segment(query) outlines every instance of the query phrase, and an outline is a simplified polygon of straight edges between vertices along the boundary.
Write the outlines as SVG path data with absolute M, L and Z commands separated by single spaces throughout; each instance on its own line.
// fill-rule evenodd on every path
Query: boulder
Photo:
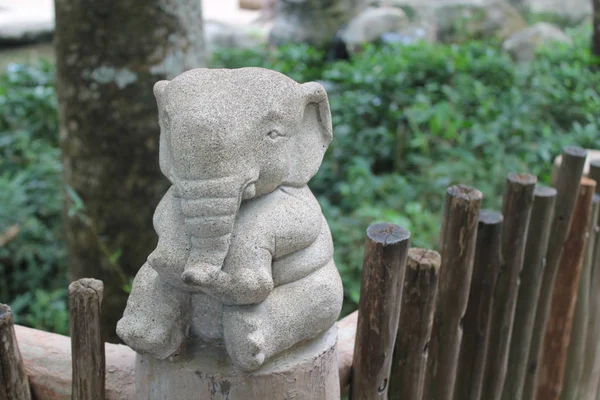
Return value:
M 397 32 L 387 32 L 382 34 L 380 38 L 383 43 L 395 43 L 406 44 L 406 45 L 421 41 L 431 43 L 435 42 L 437 37 L 436 26 L 430 22 L 424 21 L 416 21 L 411 23 Z
M 522 0 L 518 1 L 525 7 L 536 13 L 553 14 L 574 22 L 580 21 L 586 17 L 592 14 L 592 2 L 589 0 Z
M 220 21 L 212 20 L 205 20 L 203 25 L 204 29 L 204 33 L 205 43 L 209 52 L 218 48 L 252 48 L 267 43 L 268 30 L 263 26 L 257 26 L 249 25 L 242 27 L 237 26 Z
M 572 40 L 557 27 L 551 24 L 543 22 L 539 22 L 529 27 L 515 33 L 503 42 L 503 49 L 509 53 L 513 59 L 519 62 L 529 61 L 533 59 L 538 48 L 543 45 L 554 42 L 558 42 L 568 44 L 572 44 Z
M 444 43 L 458 43 L 472 39 L 490 39 L 495 38 L 504 40 L 514 33 L 524 29 L 527 25 L 526 21 L 514 7 L 503 1 L 494 1 L 482 4 L 474 3 L 452 4 L 437 8 L 435 14 L 438 36 L 438 40 Z
M 269 42 L 273 44 L 278 45 L 288 42 L 305 43 L 320 47 L 330 44 L 339 30 L 365 8 L 367 0 L 288 0 L 286 1 L 277 1 L 275 5 L 275 12 L 273 22 L 273 27 L 270 33 Z
M 398 8 L 388 7 L 368 7 L 355 17 L 348 24 L 342 31 L 340 36 L 350 53 L 355 52 L 362 44 L 373 42 L 380 38 L 383 33 L 399 33 L 408 26 L 410 22 L 404 11 Z

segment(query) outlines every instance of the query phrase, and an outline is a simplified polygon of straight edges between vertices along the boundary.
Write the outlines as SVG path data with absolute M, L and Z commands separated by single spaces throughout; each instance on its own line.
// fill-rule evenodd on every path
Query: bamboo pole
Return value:
M 31 400 L 30 387 L 24 368 L 23 361 L 19 349 L 15 333 L 12 314 L 10 307 L 0 303 L 0 400 Z
M 583 390 L 582 382 L 586 356 L 586 350 L 587 332 L 589 324 L 591 320 L 590 315 L 591 309 L 590 287 L 592 280 L 592 268 L 595 240 L 595 231 L 597 227 L 598 213 L 600 201 L 600 196 L 594 194 L 592 201 L 592 208 L 591 217 L 587 229 L 587 237 L 584 256 L 579 283 L 575 309 L 575 313 L 568 350 L 568 354 L 564 379 L 564 386 L 560 396 L 561 400 L 572 400 L 577 399 L 579 390 Z M 598 341 L 598 337 L 592 339 Z
M 423 395 L 423 387 L 428 354 L 428 348 L 433 322 L 439 270 L 441 259 L 440 255 L 435 251 L 417 248 L 411 248 L 408 254 L 407 267 L 404 282 L 398 333 L 396 337 L 390 380 L 389 399 L 421 399 Z
M 506 375 L 513 322 L 519 287 L 519 278 L 523 264 L 527 235 L 537 178 L 533 175 L 512 173 L 508 175 L 504 193 L 503 206 L 504 225 L 502 235 L 502 263 L 493 293 L 492 310 L 487 351 L 482 398 L 488 400 L 500 400 Z
M 535 190 L 533 207 L 528 230 L 527 241 L 515 316 L 508 363 L 506 380 L 504 386 L 502 400 L 520 400 L 522 396 L 530 344 L 545 263 L 545 259 L 557 192 L 554 188 L 538 185 Z
M 472 273 L 478 220 L 483 195 L 479 190 L 461 185 L 449 187 L 446 195 L 440 241 L 442 264 L 440 271 L 439 286 L 429 351 L 423 400 L 450 400 L 453 396 L 459 354 L 462 336 L 462 321 L 466 310 Z
M 459 358 L 456 388 L 454 396 L 454 400 L 479 400 L 481 395 L 490 323 L 493 292 L 497 276 L 501 266 L 501 242 L 503 219 L 502 213 L 489 210 L 482 210 L 479 216 L 472 280 L 470 288 L 468 304 L 464 319 L 464 329 Z
M 587 152 L 581 148 L 567 147 L 563 152 L 562 162 L 557 175 L 556 184 L 557 194 L 545 265 L 532 334 L 531 343 L 522 400 L 534 400 L 537 384 L 537 378 L 545 329 L 550 309 L 552 293 L 558 267 L 563 250 L 564 243 L 567 235 L 585 161 Z
M 559 399 L 561 392 L 574 313 L 579 281 L 587 236 L 587 229 L 591 215 L 592 199 L 596 184 L 592 179 L 582 178 L 578 196 L 571 224 L 557 272 L 557 276 L 552 294 L 551 306 L 543 342 L 543 349 L 537 386 L 536 400 L 550 400 Z
M 72 400 L 105 400 L 105 352 L 101 326 L 103 287 L 103 283 L 95 279 L 84 278 L 73 282 L 69 286 L 69 298 L 70 328 L 73 370 L 72 375 Z
M 396 225 L 385 223 L 372 224 L 368 229 L 364 255 L 355 348 L 354 347 L 353 365 L 350 389 L 350 400 L 364 400 L 387 399 L 389 380 L 394 344 L 397 332 L 406 262 L 410 239 L 410 232 Z

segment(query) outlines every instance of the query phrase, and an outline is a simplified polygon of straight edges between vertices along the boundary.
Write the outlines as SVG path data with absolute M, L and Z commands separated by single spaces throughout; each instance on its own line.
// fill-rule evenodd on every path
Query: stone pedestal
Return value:
M 136 376 L 137 399 L 144 400 L 265 400 L 269 399 L 320 400 L 340 400 L 340 393 L 337 354 L 337 326 L 334 325 L 330 330 L 320 337 L 311 341 L 297 345 L 294 350 L 282 353 L 257 371 L 247 373 L 236 368 L 232 363 L 224 348 L 211 345 L 190 345 L 183 354 L 172 360 L 158 360 L 149 356 L 137 355 Z

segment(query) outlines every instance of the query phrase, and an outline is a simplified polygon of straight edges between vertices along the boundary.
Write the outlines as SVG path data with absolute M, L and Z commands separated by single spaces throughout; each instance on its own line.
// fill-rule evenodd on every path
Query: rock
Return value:
M 589 0 L 523 0 L 522 2 L 523 6 L 536 13 L 554 14 L 561 17 L 575 22 L 579 21 L 592 14 L 592 2 Z
M 267 43 L 268 29 L 262 26 L 257 26 L 249 25 L 242 27 L 237 26 L 223 22 L 214 20 L 204 20 L 204 31 L 205 43 L 209 51 L 219 48 L 252 48 Z
M 525 28 L 527 23 L 517 10 L 508 3 L 501 1 L 494 1 L 484 4 L 470 3 L 449 5 L 438 8 L 435 13 L 436 24 L 438 28 L 438 40 L 444 43 L 458 43 L 472 39 L 486 39 L 497 38 L 503 40 L 507 38 L 512 34 Z
M 407 45 L 422 41 L 430 43 L 435 42 L 437 37 L 436 26 L 425 21 L 411 23 L 397 32 L 390 32 L 382 34 L 380 38 L 383 43 L 390 43 L 388 44 L 398 43 Z
M 368 7 L 350 21 L 343 31 L 340 36 L 350 52 L 354 52 L 363 44 L 373 42 L 378 39 L 385 33 L 398 33 L 409 24 L 409 20 L 405 13 L 400 8 L 384 7 L 379 8 L 373 7 Z
M 551 24 L 543 22 L 539 22 L 532 26 L 524 29 L 515 33 L 503 42 L 503 49 L 509 53 L 513 59 L 519 62 L 528 61 L 533 59 L 537 50 L 543 45 L 553 42 L 557 42 L 571 44 L 572 40 L 557 27 Z
M 288 42 L 299 42 L 306 43 L 316 46 L 326 46 L 332 41 L 338 31 L 361 11 L 366 6 L 367 0 L 288 0 L 288 1 L 276 1 L 273 27 L 270 33 L 269 41 L 273 44 L 278 45 Z

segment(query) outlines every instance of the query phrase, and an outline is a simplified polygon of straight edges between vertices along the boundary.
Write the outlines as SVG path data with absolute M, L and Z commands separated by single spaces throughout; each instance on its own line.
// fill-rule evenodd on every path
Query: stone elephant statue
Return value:
M 340 277 L 333 260 L 333 246 L 329 227 L 307 183 L 316 174 L 332 137 L 331 117 L 326 92 L 319 83 L 300 84 L 282 74 L 262 68 L 193 69 L 171 80 L 155 83 L 154 91 L 159 110 L 161 170 L 172 184 L 155 211 L 154 226 L 160 240 L 135 278 L 125 312 L 117 327 L 117 334 L 137 352 L 164 359 L 177 353 L 188 338 L 224 346 L 234 363 L 245 370 L 255 370 L 272 357 L 300 342 L 319 336 L 334 324 L 341 310 L 343 291 Z

